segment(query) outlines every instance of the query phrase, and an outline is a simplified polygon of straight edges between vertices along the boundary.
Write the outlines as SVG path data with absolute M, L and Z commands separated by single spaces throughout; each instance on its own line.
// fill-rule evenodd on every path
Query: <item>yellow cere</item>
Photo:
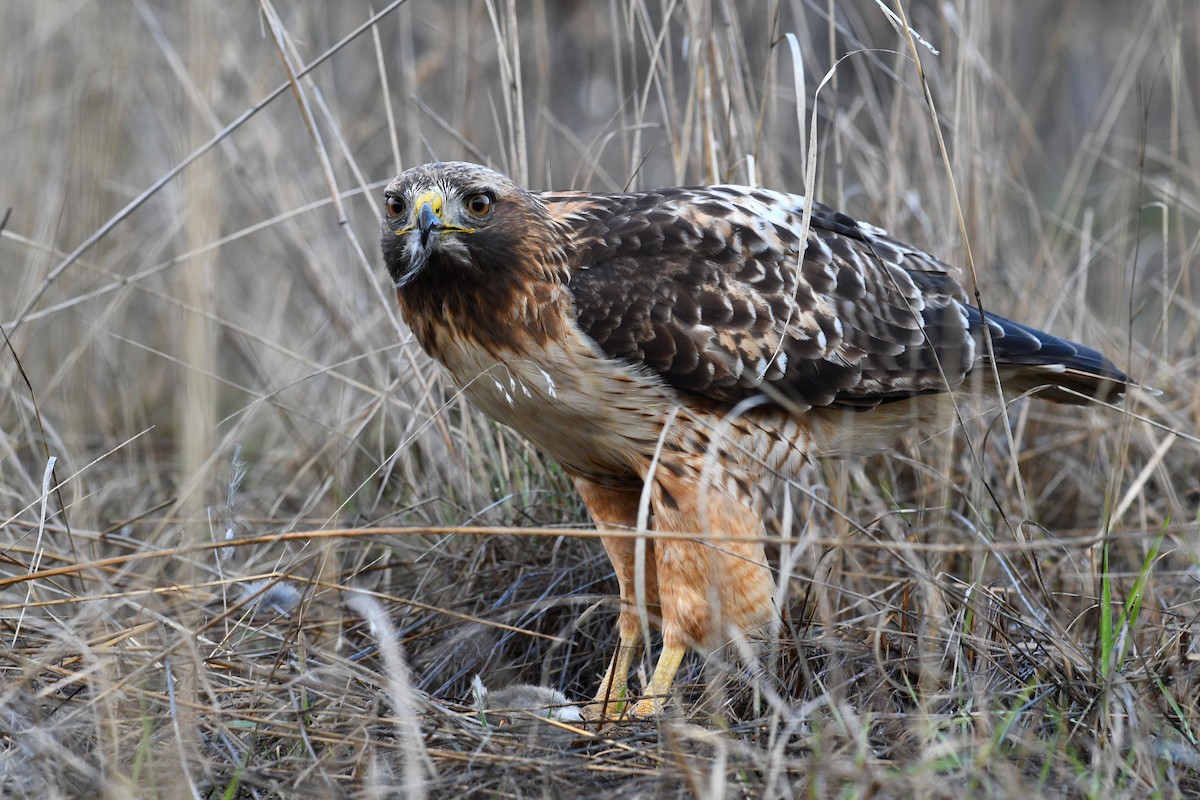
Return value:
M 417 197 L 413 206 L 414 211 L 418 213 L 425 203 L 429 203 L 435 215 L 440 219 L 442 218 L 443 199 L 441 194 L 435 190 L 431 189 L 424 192 Z
M 428 189 L 419 195 L 415 200 L 412 207 L 412 220 L 410 224 L 395 231 L 395 235 L 403 236 L 410 232 L 416 227 L 421 209 L 427 202 L 440 222 L 439 234 L 444 235 L 450 233 L 475 233 L 475 228 L 461 227 L 447 223 L 442 214 L 443 210 L 443 195 L 435 189 Z
M 412 207 L 413 211 L 410 224 L 394 231 L 396 236 L 404 236 L 413 230 L 416 226 L 416 222 L 421 207 L 428 202 L 436 216 L 441 219 L 442 206 L 443 202 L 441 194 L 435 190 L 429 189 L 418 196 Z

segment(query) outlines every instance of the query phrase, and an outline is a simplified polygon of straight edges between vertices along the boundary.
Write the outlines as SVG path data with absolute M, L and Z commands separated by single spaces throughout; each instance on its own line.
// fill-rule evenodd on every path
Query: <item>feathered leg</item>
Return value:
M 619 643 L 602 680 L 593 703 L 585 707 L 584 715 L 595 720 L 619 715 L 626 706 L 628 675 L 641 644 L 641 626 L 638 618 L 635 573 L 635 539 L 628 537 L 603 537 L 602 541 L 613 565 L 619 586 L 621 605 L 618 620 Z M 616 530 L 633 530 L 636 526 L 640 489 L 611 488 L 577 477 L 574 482 L 598 528 Z M 654 543 L 650 540 L 647 544 L 645 585 L 647 606 L 654 615 L 659 614 L 658 603 Z
M 698 470 L 670 468 L 659 471 L 652 496 L 656 532 L 697 533 L 697 539 L 659 539 L 656 543 L 656 572 L 662 618 L 663 649 L 643 698 L 633 710 L 633 716 L 649 716 L 661 713 L 681 661 L 689 646 L 708 653 L 735 637 L 759 628 L 771 619 L 774 582 L 767 566 L 761 538 L 764 523 L 752 506 L 753 488 L 729 476 L 721 485 L 702 485 Z

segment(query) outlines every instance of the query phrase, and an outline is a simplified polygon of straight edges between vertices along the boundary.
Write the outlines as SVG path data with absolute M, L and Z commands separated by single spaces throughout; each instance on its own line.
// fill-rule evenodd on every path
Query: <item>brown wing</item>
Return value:
M 977 361 L 982 327 L 978 311 L 961 303 L 956 271 L 929 255 L 820 204 L 815 205 L 803 259 L 799 251 L 803 197 L 742 187 L 716 186 L 619 195 L 548 193 L 539 198 L 567 229 L 574 248 L 570 283 L 579 327 L 610 356 L 650 368 L 675 388 L 732 404 L 761 393 L 778 393 L 799 406 L 865 406 L 957 386 Z M 1063 365 L 1123 383 L 1125 377 L 1097 352 L 994 316 L 988 320 L 999 363 L 1063 373 Z
M 648 366 L 677 388 L 734 404 L 771 386 L 801 405 L 865 404 L 944 388 L 946 379 L 957 385 L 973 361 L 975 349 L 964 310 L 954 297 L 960 289 L 950 269 L 923 253 L 906 247 L 824 206 L 816 205 L 802 264 L 799 251 L 802 197 L 735 187 L 675 189 L 632 195 L 545 195 L 540 199 L 572 230 L 575 249 L 570 289 L 575 301 L 578 324 L 609 356 Z

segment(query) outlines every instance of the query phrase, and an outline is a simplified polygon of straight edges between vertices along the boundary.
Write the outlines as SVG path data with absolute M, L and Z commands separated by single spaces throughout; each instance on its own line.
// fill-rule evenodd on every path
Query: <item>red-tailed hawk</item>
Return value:
M 955 269 L 873 227 L 816 203 L 802 248 L 802 196 L 739 186 L 676 188 L 621 194 L 527 191 L 490 168 L 457 162 L 415 166 L 386 187 L 381 249 L 405 319 L 419 341 L 479 408 L 522 434 L 568 471 L 600 530 L 636 530 L 643 492 L 647 498 L 651 531 L 692 535 L 647 540 L 638 580 L 635 538 L 614 535 L 603 540 L 620 585 L 619 645 L 589 713 L 603 717 L 625 708 L 627 676 L 640 643 L 639 599 L 663 634 L 663 651 L 634 715 L 659 712 L 688 645 L 706 652 L 771 620 L 774 583 L 761 543 L 764 486 L 770 476 L 793 476 L 811 456 L 877 448 L 931 412 L 936 396 L 960 386 L 970 371 L 990 367 L 985 328 L 1000 375 L 1016 392 L 1044 386 L 1041 396 L 1067 403 L 1122 390 L 1128 378 L 1097 351 L 989 314 L 964 302 Z

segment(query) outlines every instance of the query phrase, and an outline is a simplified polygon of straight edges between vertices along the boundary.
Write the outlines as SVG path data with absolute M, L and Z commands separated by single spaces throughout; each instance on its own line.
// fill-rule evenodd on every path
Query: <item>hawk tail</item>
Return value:
M 1030 392 L 1041 398 L 1061 403 L 1083 405 L 1093 398 L 1103 401 L 1117 400 L 1134 383 L 1128 376 L 1097 350 L 989 313 L 986 318 L 996 365 L 1004 381 L 1006 391 L 1019 394 Z M 967 313 L 970 326 L 978 338 L 983 337 L 978 308 L 967 306 Z

